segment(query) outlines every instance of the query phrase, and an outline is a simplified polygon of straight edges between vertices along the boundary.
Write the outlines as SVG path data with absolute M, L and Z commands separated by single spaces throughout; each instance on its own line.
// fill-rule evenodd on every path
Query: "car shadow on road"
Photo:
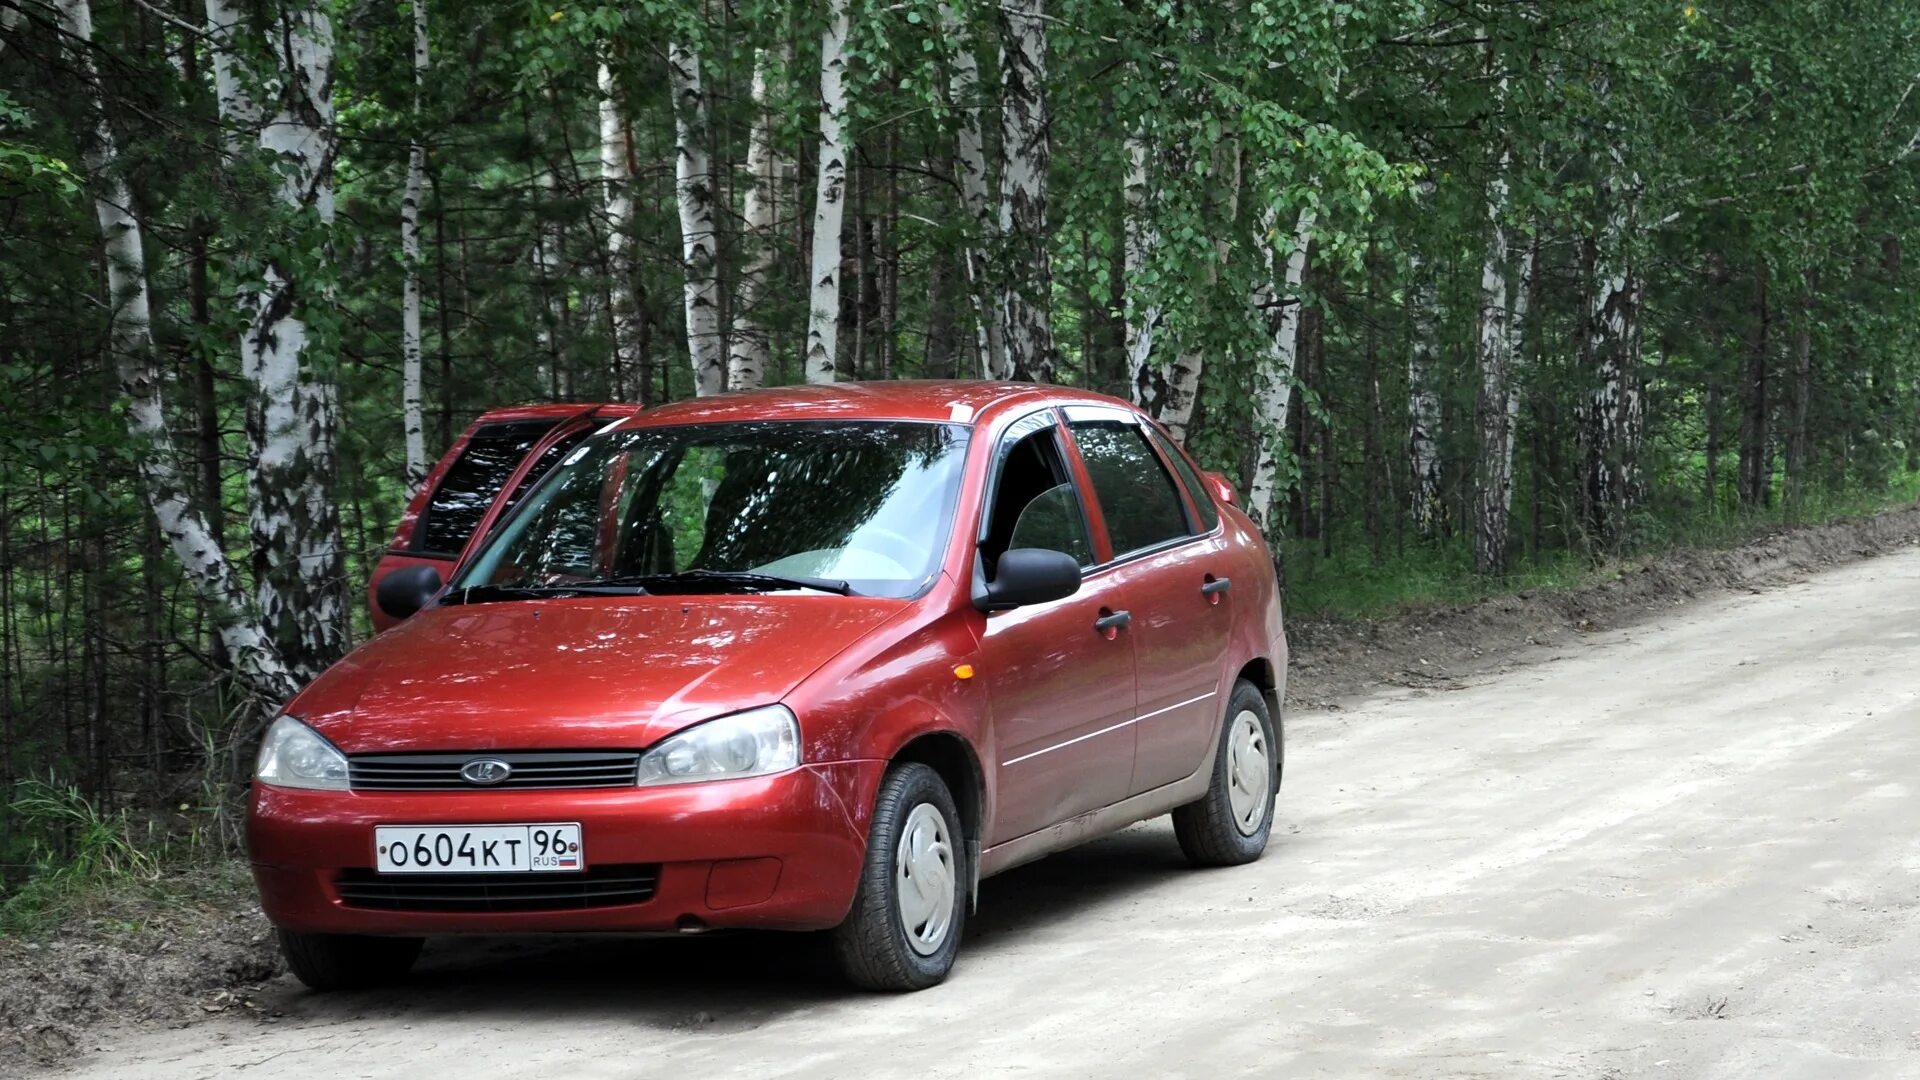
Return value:
M 604 1021 L 668 1031 L 726 1033 L 750 1030 L 788 1014 L 859 995 L 835 974 L 824 935 L 738 932 L 686 937 L 555 936 L 516 938 L 447 938 L 431 940 L 412 978 L 401 986 L 357 993 L 311 994 L 285 976 L 265 991 L 257 1003 L 263 1011 L 310 1023 L 350 1023 L 359 1018 L 383 1017 L 421 1024 L 497 1016 L 519 1020 L 546 1016 L 576 1022 Z M 1060 932 L 1080 913 L 1184 872 L 1184 863 L 1169 830 L 1138 827 L 998 876 L 982 884 L 979 907 L 967 928 L 967 948 L 976 963 L 991 963 L 995 947 Z

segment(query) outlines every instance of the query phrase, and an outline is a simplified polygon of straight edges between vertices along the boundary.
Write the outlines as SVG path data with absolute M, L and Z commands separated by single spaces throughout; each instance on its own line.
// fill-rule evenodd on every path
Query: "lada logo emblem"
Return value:
M 460 768 L 459 775 L 467 782 L 478 785 L 495 785 L 503 782 L 511 775 L 512 767 L 508 762 L 498 759 L 482 758 L 467 762 Z

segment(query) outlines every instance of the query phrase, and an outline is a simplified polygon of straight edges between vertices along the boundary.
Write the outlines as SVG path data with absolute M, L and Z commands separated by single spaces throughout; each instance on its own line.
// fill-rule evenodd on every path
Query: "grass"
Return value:
M 17 829 L 35 838 L 29 848 L 30 872 L 23 883 L 0 901 L 0 936 L 39 936 L 78 918 L 172 901 L 179 881 L 195 878 L 203 860 L 191 857 L 197 846 L 168 839 L 154 823 L 140 824 L 124 810 L 105 812 L 72 785 L 36 778 L 21 782 L 7 809 Z
M 1403 609 L 1467 603 L 1493 596 L 1540 590 L 1571 590 L 1613 574 L 1619 561 L 1675 550 L 1714 550 L 1733 547 L 1787 526 L 1824 524 L 1916 504 L 1920 499 L 1920 471 L 1896 473 L 1884 488 L 1874 491 L 1809 491 L 1796 512 L 1780 504 L 1757 511 L 1728 511 L 1702 515 L 1696 506 L 1668 517 L 1652 511 L 1634 523 L 1635 541 L 1609 559 L 1570 549 L 1549 550 L 1525 559 L 1505 578 L 1487 578 L 1475 570 L 1470 549 L 1463 538 L 1439 545 L 1412 545 L 1399 552 L 1388 551 L 1380 564 L 1373 564 L 1365 537 L 1340 537 L 1331 556 L 1322 554 L 1317 540 L 1290 540 L 1284 554 L 1288 570 L 1286 601 L 1290 615 L 1372 618 Z

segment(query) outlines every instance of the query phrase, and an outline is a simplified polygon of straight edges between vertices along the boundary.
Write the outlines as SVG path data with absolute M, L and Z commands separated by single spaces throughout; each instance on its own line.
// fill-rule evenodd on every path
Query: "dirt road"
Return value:
M 1764 593 L 1705 601 L 1634 629 L 1592 635 L 1452 689 L 1394 690 L 1340 710 L 1288 718 L 1288 770 L 1274 846 L 1255 867 L 1202 873 L 1184 869 L 1167 824 L 1159 821 L 989 882 L 959 970 L 945 987 L 905 998 L 851 995 L 814 970 L 812 954 L 787 938 L 442 945 L 430 948 L 417 981 L 400 992 L 316 998 L 279 983 L 259 1004 L 286 1014 L 271 1024 L 227 1018 L 180 1031 L 125 1031 L 73 1066 L 82 1076 L 409 1078 L 1171 1076 L 1920 1077 L 1920 552 L 1908 550 Z

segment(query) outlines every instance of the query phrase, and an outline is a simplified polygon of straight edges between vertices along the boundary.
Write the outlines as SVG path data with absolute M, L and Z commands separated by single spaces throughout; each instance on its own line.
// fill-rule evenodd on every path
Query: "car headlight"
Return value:
M 707 721 L 664 740 L 643 756 L 638 767 L 637 784 L 651 786 L 765 775 L 793 768 L 799 764 L 799 734 L 796 718 L 785 706 L 773 705 Z
M 257 781 L 280 787 L 323 790 L 347 790 L 349 786 L 348 762 L 344 755 L 311 728 L 293 717 L 282 715 L 272 723 L 261 745 L 254 774 Z

